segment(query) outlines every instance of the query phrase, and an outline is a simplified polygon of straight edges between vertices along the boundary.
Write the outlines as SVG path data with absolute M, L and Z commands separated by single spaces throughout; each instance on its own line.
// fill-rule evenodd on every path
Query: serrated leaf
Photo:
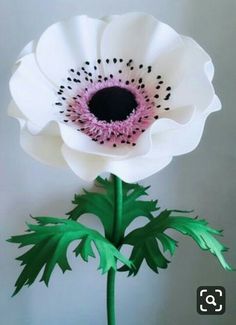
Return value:
M 151 220 L 148 224 L 141 228 L 134 230 L 124 238 L 123 243 L 133 246 L 133 249 L 130 258 L 134 263 L 136 269 L 129 270 L 129 274 L 133 274 L 136 275 L 144 259 L 153 271 L 157 272 L 159 268 L 166 268 L 169 261 L 164 256 L 159 247 L 158 241 L 162 244 L 163 252 L 169 251 L 172 256 L 178 243 L 168 235 L 164 233 L 168 228 L 173 229 L 178 231 L 185 235 L 189 236 L 198 244 L 201 249 L 210 251 L 214 255 L 216 256 L 223 267 L 227 270 L 233 270 L 224 258 L 223 253 L 228 249 L 213 236 L 218 235 L 222 235 L 222 231 L 211 228 L 205 220 L 201 220 L 180 216 L 173 215 L 173 213 L 182 212 L 177 210 L 165 210 L 157 217 Z M 125 265 L 119 270 L 122 271 L 128 271 Z
M 32 247 L 25 253 L 16 259 L 21 261 L 24 268 L 16 282 L 14 295 L 20 291 L 23 286 L 30 285 L 34 282 L 41 270 L 43 270 L 43 274 L 40 281 L 44 281 L 47 286 L 51 275 L 57 263 L 62 271 L 71 270 L 70 266 L 67 259 L 67 250 L 69 245 L 76 240 L 80 240 L 80 242 L 74 251 L 76 256 L 80 255 L 84 261 L 88 261 L 89 256 L 95 257 L 93 249 L 91 245 L 94 244 L 98 252 L 100 260 L 99 268 L 103 273 L 107 272 L 111 269 L 116 269 L 116 265 L 117 259 L 129 268 L 132 267 L 132 263 L 125 257 L 106 239 L 98 232 L 83 225 L 75 221 L 50 217 L 36 217 L 37 224 L 28 224 L 28 233 L 23 235 L 11 237 L 8 241 L 14 243 L 18 243 L 22 247 L 30 245 Z
M 113 230 L 114 218 L 114 206 L 115 198 L 114 181 L 97 177 L 97 186 L 101 188 L 102 192 L 101 193 L 84 191 L 84 194 L 80 195 L 75 195 L 73 202 L 76 206 L 73 210 L 67 213 L 70 219 L 76 220 L 85 213 L 90 213 L 96 215 L 100 220 L 104 226 L 106 237 L 111 238 Z M 157 201 L 148 201 L 140 200 L 140 196 L 146 196 L 148 187 L 144 187 L 138 184 L 129 184 L 122 181 L 123 199 L 123 207 L 122 205 L 123 217 L 120 231 L 122 236 L 130 223 L 136 218 L 141 216 L 146 217 L 150 220 L 153 218 L 153 213 L 159 209 L 157 206 Z

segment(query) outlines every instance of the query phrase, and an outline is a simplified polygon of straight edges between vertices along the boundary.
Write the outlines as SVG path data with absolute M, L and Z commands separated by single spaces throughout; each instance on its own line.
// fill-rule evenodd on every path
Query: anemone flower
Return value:
M 96 180 L 100 188 L 98 192 L 86 192 L 75 196 L 73 203 L 76 207 L 68 213 L 69 219 L 50 217 L 35 217 L 36 224 L 28 224 L 27 234 L 11 237 L 8 241 L 30 247 L 26 253 L 18 257 L 24 268 L 15 285 L 15 295 L 25 286 L 31 285 L 40 273 L 46 286 L 56 265 L 64 272 L 71 269 L 67 257 L 67 249 L 73 241 L 79 242 L 74 251 L 76 256 L 80 255 L 85 262 L 91 257 L 95 257 L 94 248 L 100 261 L 99 268 L 107 275 L 107 325 L 115 325 L 115 277 L 118 270 L 136 276 L 144 260 L 156 274 L 160 268 L 166 269 L 169 262 L 165 256 L 166 251 L 173 255 L 178 243 L 164 231 L 171 228 L 191 237 L 202 249 L 215 255 L 226 270 L 233 270 L 222 254 L 227 248 L 213 237 L 222 233 L 210 227 L 206 221 L 185 217 L 186 211 L 174 210 L 165 210 L 156 215 L 159 208 L 157 201 L 139 199 L 148 192 L 144 186 L 132 183 L 154 174 L 169 164 L 173 157 L 190 152 L 197 146 L 201 138 L 206 120 L 209 114 L 220 109 L 221 105 L 212 85 L 214 67 L 208 54 L 192 39 L 180 35 L 167 25 L 146 14 L 140 13 L 130 13 L 123 15 L 96 19 L 80 16 L 50 26 L 37 41 L 31 42 L 24 48 L 17 61 L 10 82 L 10 88 L 13 99 L 8 112 L 20 121 L 22 147 L 33 157 L 48 164 L 69 167 L 81 178 L 87 181 Z M 99 218 L 104 228 L 103 234 L 78 222 L 80 215 L 91 213 Z M 139 216 L 149 219 L 144 226 L 127 233 L 127 227 Z M 124 244 L 132 246 L 131 256 L 127 259 L 120 250 Z M 113 174 L 110 181 L 99 176 L 104 171 Z M 121 267 L 116 266 L 119 260 Z
M 77 16 L 71 19 L 54 24 L 47 29 L 38 40 L 30 43 L 21 53 L 10 81 L 10 88 L 13 99 L 9 114 L 21 120 L 21 145 L 30 155 L 43 162 L 53 165 L 64 165 L 69 167 L 82 179 L 91 181 L 103 172 L 111 172 L 127 182 L 137 181 L 156 173 L 170 163 L 173 157 L 192 151 L 198 144 L 202 135 L 205 122 L 210 113 L 220 109 L 220 103 L 214 91 L 212 84 L 214 69 L 209 55 L 192 39 L 180 35 L 170 27 L 149 15 L 141 13 L 130 13 L 120 16 L 113 16 L 102 19 L 95 19 L 84 16 Z

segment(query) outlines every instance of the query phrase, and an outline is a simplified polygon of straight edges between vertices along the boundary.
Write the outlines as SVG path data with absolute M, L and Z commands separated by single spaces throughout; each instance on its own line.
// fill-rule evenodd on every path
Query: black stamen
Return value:
M 169 99 L 171 95 L 169 92 L 164 99 L 165 100 L 169 100 Z
M 133 61 L 131 58 L 127 63 L 128 68 L 129 67 Z

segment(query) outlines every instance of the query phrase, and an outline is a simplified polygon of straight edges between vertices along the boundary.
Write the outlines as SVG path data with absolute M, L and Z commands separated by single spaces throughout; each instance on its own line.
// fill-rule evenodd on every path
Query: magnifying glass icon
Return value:
M 207 304 L 211 304 L 215 306 L 217 305 L 215 301 L 215 297 L 212 295 L 208 295 L 206 298 L 206 300 Z

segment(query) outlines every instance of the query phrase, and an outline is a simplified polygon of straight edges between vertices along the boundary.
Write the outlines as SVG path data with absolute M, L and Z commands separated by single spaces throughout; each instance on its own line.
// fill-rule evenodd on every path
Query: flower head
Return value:
M 86 16 L 77 16 L 69 20 L 57 23 L 48 28 L 37 41 L 31 42 L 20 55 L 10 82 L 10 88 L 13 99 L 9 113 L 21 121 L 21 143 L 24 149 L 35 158 L 53 165 L 67 165 L 79 176 L 86 180 L 91 180 L 104 171 L 115 174 L 130 183 L 152 175 L 170 163 L 172 157 L 192 151 L 199 143 L 206 119 L 211 112 L 220 109 L 220 103 L 214 92 L 212 81 L 214 69 L 210 58 L 202 48 L 191 39 L 178 34 L 169 26 L 158 21 L 152 16 L 140 13 L 131 13 L 119 16 L 113 16 L 102 19 L 93 19 Z

